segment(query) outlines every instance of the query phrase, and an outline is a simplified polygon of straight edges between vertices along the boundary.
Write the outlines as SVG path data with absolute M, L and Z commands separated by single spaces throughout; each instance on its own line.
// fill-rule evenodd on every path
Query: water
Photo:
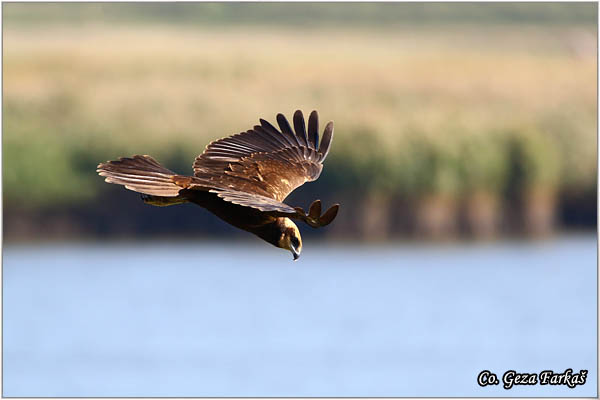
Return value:
M 22 246 L 5 246 L 3 274 L 3 338 L 4 396 L 527 396 L 597 396 L 597 289 L 596 240 L 594 236 L 577 236 L 530 243 L 508 242 L 490 244 L 369 246 L 306 243 L 300 262 L 291 262 L 291 255 L 261 243 L 174 243 Z M 503 371 L 538 372 L 549 368 L 561 373 L 568 368 L 589 370 L 587 384 L 570 389 L 565 386 L 518 386 L 506 392 L 501 385 L 482 388 L 475 383 L 478 373 L 486 368 L 502 377 Z

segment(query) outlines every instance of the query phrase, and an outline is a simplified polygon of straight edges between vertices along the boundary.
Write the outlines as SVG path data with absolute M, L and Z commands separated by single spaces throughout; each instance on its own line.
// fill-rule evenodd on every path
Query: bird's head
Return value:
M 295 262 L 299 257 L 302 249 L 302 241 L 300 233 L 298 228 L 292 220 L 288 218 L 281 218 L 279 224 L 281 232 L 277 245 L 278 247 L 292 251 L 293 256 Z

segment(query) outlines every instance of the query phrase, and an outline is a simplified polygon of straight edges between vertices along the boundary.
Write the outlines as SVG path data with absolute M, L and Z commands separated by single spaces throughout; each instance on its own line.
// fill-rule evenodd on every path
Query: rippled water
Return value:
M 502 242 L 483 244 L 374 246 L 306 243 L 301 261 L 293 263 L 289 254 L 260 243 L 182 243 L 14 246 L 4 247 L 3 287 L 4 305 L 3 336 L 4 396 L 485 396 L 526 395 L 596 396 L 597 277 L 595 236 L 574 236 L 539 242 Z M 488 369 L 501 376 L 504 371 L 539 372 L 548 368 L 561 372 L 568 368 L 589 370 L 587 384 L 575 388 L 542 386 L 516 387 L 507 392 L 500 386 L 480 388 L 475 381 L 480 370 Z

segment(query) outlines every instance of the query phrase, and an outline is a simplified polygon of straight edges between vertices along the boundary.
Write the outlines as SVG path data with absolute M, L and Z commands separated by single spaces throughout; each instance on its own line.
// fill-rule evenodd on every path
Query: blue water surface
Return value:
M 597 396 L 597 285 L 596 236 L 584 235 L 529 242 L 516 241 L 481 244 L 429 244 L 365 245 L 306 242 L 301 260 L 292 263 L 290 254 L 260 242 L 173 242 L 28 245 L 5 245 L 3 260 L 3 396 L 526 396 Z M 501 385 L 481 387 L 476 382 L 481 370 L 489 370 L 500 376 L 509 369 L 521 372 L 562 371 L 588 369 L 587 383 L 572 389 L 565 386 L 519 386 L 507 391 Z

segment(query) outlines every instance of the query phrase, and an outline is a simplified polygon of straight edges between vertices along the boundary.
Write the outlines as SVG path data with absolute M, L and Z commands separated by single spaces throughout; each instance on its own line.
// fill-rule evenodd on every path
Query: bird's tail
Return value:
M 135 155 L 130 158 L 121 158 L 116 161 L 110 161 L 97 165 L 97 171 L 99 175 L 105 177 L 106 183 L 111 183 L 124 185 L 127 189 L 155 197 L 169 197 L 171 198 L 179 196 L 179 191 L 183 188 L 175 183 L 175 179 L 178 175 L 162 166 L 154 159 L 147 155 Z M 144 200 L 152 205 L 154 203 Z

